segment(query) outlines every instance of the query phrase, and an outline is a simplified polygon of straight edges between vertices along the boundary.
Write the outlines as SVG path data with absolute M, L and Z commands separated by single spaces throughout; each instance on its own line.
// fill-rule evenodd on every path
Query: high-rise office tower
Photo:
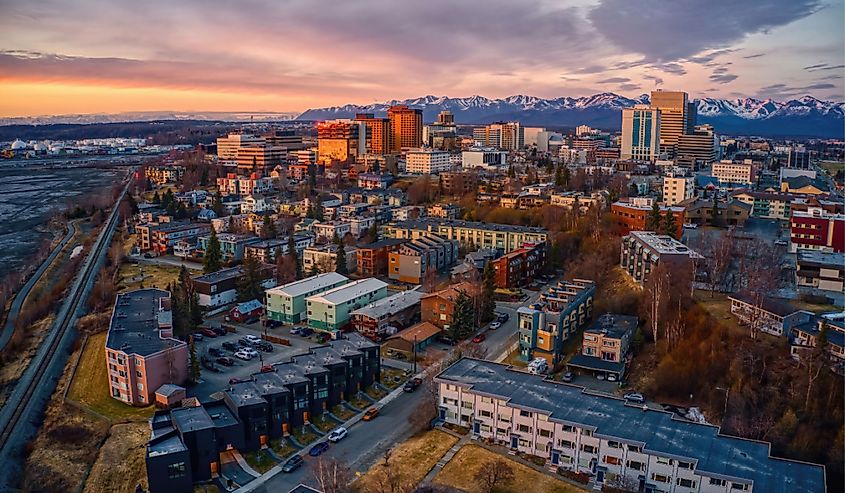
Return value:
M 454 125 L 455 121 L 454 120 L 454 116 L 452 112 L 448 110 L 442 110 L 438 115 L 437 124 L 442 125 Z
M 520 148 L 524 145 L 524 131 L 519 122 L 497 122 L 473 130 L 473 138 L 480 145 L 494 147 L 501 149 L 512 150 L 516 150 Z
M 419 148 L 422 144 L 422 110 L 418 109 L 412 109 L 405 105 L 396 105 L 389 108 L 387 114 L 390 125 L 390 151 L 394 153 L 400 153 L 403 148 Z
M 679 159 L 684 158 L 685 162 L 693 163 L 696 168 L 708 166 L 719 159 L 719 154 L 720 150 L 719 139 L 711 125 L 707 124 L 696 126 L 691 133 L 680 136 L 676 148 L 676 155 Z
M 343 119 L 322 122 L 317 124 L 318 144 L 318 163 L 328 165 L 337 162 L 344 164 L 354 163 L 357 156 L 365 153 L 366 145 L 366 126 L 363 122 Z
M 646 105 L 636 105 L 632 108 L 626 108 L 622 110 L 621 160 L 649 161 L 653 161 L 658 157 L 661 137 L 661 111 Z
M 660 152 L 666 152 L 669 156 L 674 156 L 675 149 L 680 136 L 688 132 L 690 123 L 689 116 L 688 96 L 686 92 L 657 90 L 651 92 L 650 104 L 651 108 L 660 110 Z
M 356 121 L 363 122 L 366 126 L 366 153 L 380 155 L 390 153 L 389 143 L 390 145 L 390 120 L 387 118 L 377 118 L 371 113 L 358 113 L 355 118 Z

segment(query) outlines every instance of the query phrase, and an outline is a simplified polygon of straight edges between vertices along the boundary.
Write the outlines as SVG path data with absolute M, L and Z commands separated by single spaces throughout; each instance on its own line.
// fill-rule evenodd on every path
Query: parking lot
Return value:
M 309 348 L 318 345 L 314 340 L 314 335 L 307 338 L 290 334 L 291 326 L 287 326 L 267 329 L 267 334 L 273 336 L 287 339 L 291 345 L 272 344 L 273 352 L 258 351 L 258 356 L 248 361 L 235 357 L 233 351 L 222 348 L 224 341 L 237 345 L 238 340 L 247 335 L 252 335 L 260 338 L 265 331 L 259 322 L 247 325 L 230 322 L 225 322 L 221 316 L 206 320 L 205 326 L 218 327 L 223 323 L 235 327 L 237 332 L 212 338 L 204 336 L 202 341 L 195 341 L 197 356 L 205 356 L 211 360 L 218 373 L 202 367 L 201 378 L 199 383 L 188 389 L 188 395 L 202 400 L 209 399 L 212 394 L 220 391 L 229 385 L 231 379 L 246 379 L 252 374 L 260 371 L 262 365 L 267 365 L 287 361 L 293 356 L 307 352 Z M 233 361 L 233 366 L 229 367 L 213 362 L 218 358 L 207 353 L 209 348 L 216 348 Z

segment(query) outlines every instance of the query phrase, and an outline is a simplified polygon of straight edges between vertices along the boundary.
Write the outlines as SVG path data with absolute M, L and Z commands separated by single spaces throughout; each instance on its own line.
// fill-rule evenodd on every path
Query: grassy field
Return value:
M 396 369 L 390 368 L 382 368 L 381 375 L 381 384 L 390 389 L 394 389 L 405 382 L 408 379 L 405 375 L 404 371 Z
M 266 472 L 276 465 L 277 463 L 271 456 L 262 450 L 245 453 L 244 458 L 249 465 L 257 472 L 262 474 Z
M 309 444 L 314 441 L 319 437 L 308 427 L 299 426 L 294 428 L 291 434 L 296 440 L 300 444 L 304 446 Z
M 513 469 L 515 478 L 510 483 L 498 486 L 493 490 L 497 493 L 521 493 L 529 490 L 535 493 L 578 493 L 586 491 L 546 474 L 541 473 L 527 466 L 475 445 L 467 445 L 462 447 L 449 463 L 435 477 L 433 482 L 471 493 L 483 493 L 483 487 L 474 477 L 482 465 L 489 461 L 499 459 L 506 461 Z
M 105 493 L 112 492 L 133 493 L 137 484 L 141 484 L 146 488 L 146 473 L 145 462 L 146 444 L 149 438 L 149 426 L 145 423 L 129 423 L 116 425 L 111 428 L 109 437 L 98 452 L 97 459 L 92 468 L 85 485 L 84 493 Z
M 83 405 L 113 421 L 120 421 L 131 420 L 135 421 L 146 420 L 154 411 L 154 406 L 140 407 L 132 407 L 115 400 L 109 395 L 105 356 L 104 351 L 106 332 L 90 335 L 80 358 L 77 369 L 68 394 L 68 398 Z
M 179 268 L 174 266 L 164 265 L 136 264 L 125 263 L 120 267 L 119 274 L 119 285 L 123 290 L 155 287 L 163 289 L 170 283 L 174 283 L 178 278 Z
M 286 440 L 280 439 L 275 440 L 271 441 L 270 446 L 275 453 L 280 457 L 284 458 L 290 456 L 298 450 L 294 447 Z
M 417 485 L 437 462 L 457 441 L 454 436 L 438 430 L 434 430 L 414 437 L 400 444 L 393 449 L 390 460 L 390 469 L 400 479 L 402 484 Z M 385 473 L 383 464 L 381 460 L 370 468 L 368 472 L 355 483 L 355 489 L 360 492 L 379 491 L 378 485 L 382 483 Z

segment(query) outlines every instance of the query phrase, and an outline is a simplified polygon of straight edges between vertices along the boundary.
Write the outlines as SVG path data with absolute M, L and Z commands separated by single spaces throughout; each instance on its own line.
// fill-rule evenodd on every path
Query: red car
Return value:
M 211 338 L 216 338 L 218 334 L 209 328 L 202 328 L 201 333 L 205 336 Z
M 486 335 L 482 333 L 474 337 L 472 340 L 473 343 L 479 343 L 483 342 L 486 338 Z

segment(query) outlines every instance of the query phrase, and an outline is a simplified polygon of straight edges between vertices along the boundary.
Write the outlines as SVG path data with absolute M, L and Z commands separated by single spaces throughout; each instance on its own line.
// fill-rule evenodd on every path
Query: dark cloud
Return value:
M 813 84 L 806 86 L 805 86 L 801 89 L 806 90 L 830 89 L 837 87 L 833 84 L 829 83 L 815 83 L 817 84 Z
M 623 83 L 630 82 L 631 79 L 626 77 L 612 77 L 610 78 L 609 78 L 597 81 L 598 84 L 608 84 Z
M 632 84 L 623 84 L 617 87 L 621 91 L 631 91 L 638 90 L 642 87 L 640 86 L 642 85 L 630 83 Z
M 756 53 L 758 54 L 746 55 L 748 56 L 743 56 L 744 59 L 752 59 L 762 57 L 766 55 L 766 53 Z
M 647 80 L 651 80 L 653 81 L 655 86 L 659 86 L 664 84 L 664 79 L 660 77 L 646 74 L 642 76 L 642 77 Z
M 694 63 L 705 64 L 714 60 L 720 56 L 732 53 L 739 50 L 733 49 L 722 49 L 695 56 L 689 57 L 688 56 L 687 60 Z
M 726 84 L 736 80 L 739 76 L 732 74 L 713 74 L 708 78 L 713 82 L 721 84 Z
M 845 68 L 845 65 L 841 64 L 837 65 L 832 65 L 825 63 L 820 63 L 818 64 L 812 65 L 804 67 L 804 70 L 811 71 L 809 72 L 819 71 L 836 70 L 840 69 Z
M 676 75 L 686 75 L 687 71 L 680 63 L 670 62 L 671 63 L 655 64 L 648 67 L 665 72 L 669 74 Z
M 671 2 L 660 0 L 601 0 L 598 5 L 589 11 L 588 18 L 596 29 L 607 39 L 622 49 L 641 54 L 652 61 L 673 61 L 693 57 L 705 50 L 720 49 L 741 40 L 748 35 L 769 30 L 775 27 L 788 24 L 811 14 L 820 8 L 821 0 L 771 0 L 763 2 L 724 0 L 678 0 Z

